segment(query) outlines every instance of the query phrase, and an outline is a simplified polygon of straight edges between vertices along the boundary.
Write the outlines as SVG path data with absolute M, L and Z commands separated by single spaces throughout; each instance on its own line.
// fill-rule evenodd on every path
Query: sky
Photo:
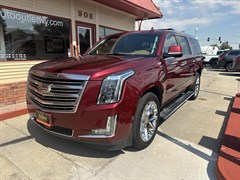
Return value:
M 159 7 L 161 12 L 163 13 L 163 17 L 161 19 L 147 20 L 143 21 L 141 29 L 146 30 L 151 29 L 152 26 L 155 29 L 168 28 L 172 28 L 189 34 L 197 37 L 201 46 L 205 46 L 213 44 L 221 45 L 218 40 L 220 36 L 223 42 L 228 41 L 229 45 L 235 49 L 240 47 L 240 0 L 153 0 L 154 3 Z M 207 40 L 208 36 L 210 39 L 209 43 Z

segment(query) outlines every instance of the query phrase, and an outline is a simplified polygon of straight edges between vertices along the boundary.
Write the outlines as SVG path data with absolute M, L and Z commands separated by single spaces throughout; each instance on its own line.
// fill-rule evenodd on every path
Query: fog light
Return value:
M 91 134 L 94 135 L 102 135 L 111 136 L 115 135 L 117 120 L 117 115 L 113 116 L 108 116 L 107 120 L 106 127 L 105 129 L 93 129 Z

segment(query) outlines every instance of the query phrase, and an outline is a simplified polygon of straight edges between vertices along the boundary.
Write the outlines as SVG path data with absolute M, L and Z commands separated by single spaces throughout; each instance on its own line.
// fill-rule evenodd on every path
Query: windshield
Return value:
M 156 34 L 131 34 L 124 36 L 116 43 L 115 47 L 113 47 L 112 54 L 118 55 L 139 55 L 154 56 L 156 55 L 156 51 L 159 39 L 159 36 Z
M 93 49 L 88 52 L 89 55 L 100 55 L 109 54 L 113 46 L 118 38 L 119 37 L 110 37 L 106 39 L 102 39 Z

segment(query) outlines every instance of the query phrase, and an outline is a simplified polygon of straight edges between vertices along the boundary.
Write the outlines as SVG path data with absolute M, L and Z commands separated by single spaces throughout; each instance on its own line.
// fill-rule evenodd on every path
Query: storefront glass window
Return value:
M 121 32 L 123 31 L 114 29 L 101 26 L 100 25 L 99 34 L 99 39 L 103 38 L 105 36 L 117 33 Z
M 12 60 L 40 60 L 53 59 L 65 57 L 69 56 L 70 49 L 69 34 L 69 20 L 46 16 L 39 15 L 1 8 L 0 9 L 0 60 L 4 61 L 5 60 L 9 61 Z

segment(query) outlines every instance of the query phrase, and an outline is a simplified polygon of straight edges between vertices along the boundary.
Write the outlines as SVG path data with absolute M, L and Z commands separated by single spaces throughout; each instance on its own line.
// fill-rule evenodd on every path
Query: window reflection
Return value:
M 101 26 L 100 25 L 99 32 L 99 39 L 103 38 L 105 36 L 117 33 L 121 32 L 121 30 L 118 30 L 114 29 Z
M 67 57 L 69 49 L 69 20 L 49 17 L 27 13 L 1 8 L 0 11 L 0 60 L 32 60 L 53 59 L 63 57 Z
M 82 56 L 88 49 L 88 48 L 92 46 L 91 43 L 92 42 L 91 35 L 91 29 L 89 28 L 83 27 L 79 27 L 78 30 L 79 37 L 80 53 Z

